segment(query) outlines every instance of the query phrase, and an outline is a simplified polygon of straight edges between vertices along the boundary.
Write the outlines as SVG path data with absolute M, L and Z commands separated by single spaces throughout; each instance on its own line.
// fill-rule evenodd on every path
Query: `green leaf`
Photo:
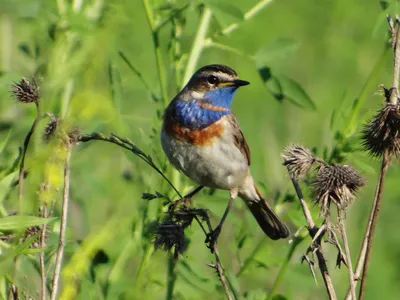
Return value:
M 299 83 L 285 76 L 281 76 L 277 78 L 281 86 L 283 91 L 284 97 L 294 104 L 302 108 L 312 110 L 316 110 L 316 107 L 314 103 Z
M 254 59 L 257 65 L 263 65 L 280 60 L 284 59 L 298 49 L 300 43 L 291 39 L 285 39 L 281 38 L 283 39 L 278 39 L 261 47 L 254 55 Z
M 54 218 L 43 218 L 32 216 L 26 216 L 12 215 L 14 216 L 9 216 L 1 218 L 0 219 L 0 230 L 13 230 L 24 229 L 28 227 L 42 225 L 42 224 L 46 224 L 56 219 Z
M 11 134 L 12 130 L 10 129 L 7 136 L 4 140 L 0 142 L 0 155 L 3 152 L 6 145 L 7 144 Z
M 231 3 L 231 1 L 210 0 L 205 0 L 207 1 L 203 1 L 213 10 L 213 13 L 221 13 L 225 15 L 227 15 L 239 21 L 244 19 L 244 15 L 242 11 L 237 7 Z
M 277 75 L 272 75 L 270 67 L 264 66 L 258 69 L 261 78 L 265 84 L 268 90 L 277 100 L 281 101 L 285 99 L 302 108 L 312 110 L 316 110 L 316 107 L 314 103 L 300 84 L 293 80 L 283 75 L 275 76 Z

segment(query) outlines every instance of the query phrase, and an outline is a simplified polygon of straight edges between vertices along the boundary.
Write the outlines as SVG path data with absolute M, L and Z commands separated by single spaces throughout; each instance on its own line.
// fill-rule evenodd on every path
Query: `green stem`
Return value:
M 249 59 L 253 59 L 251 58 L 253 57 L 233 47 L 224 44 L 218 43 L 210 40 L 206 40 L 208 41 L 205 41 L 205 47 L 212 47 L 229 52 L 233 53 L 237 55 L 242 56 Z
M 187 83 L 194 72 L 198 61 L 205 45 L 205 39 L 209 25 L 211 20 L 212 14 L 211 10 L 209 8 L 205 7 L 201 18 L 199 26 L 197 31 L 196 36 L 192 44 L 192 48 L 189 57 L 186 70 L 183 79 L 182 87 Z
M 247 269 L 255 256 L 262 248 L 264 244 L 267 240 L 264 238 L 259 241 L 259 242 L 253 250 L 251 254 L 249 256 L 244 262 L 243 266 L 240 268 L 236 276 L 236 277 L 240 277 Z
M 300 236 L 299 235 L 292 243 L 291 247 L 290 247 L 285 260 L 282 265 L 278 274 L 275 280 L 267 299 L 268 300 L 272 299 L 274 295 L 278 289 L 283 279 L 288 267 L 290 261 L 296 248 L 304 239 L 304 237 Z
M 153 43 L 154 45 L 156 60 L 158 74 L 162 98 L 164 107 L 168 106 L 168 99 L 166 85 L 167 87 L 163 66 L 163 61 L 161 49 L 159 41 L 158 31 L 154 19 L 153 13 L 148 0 L 143 0 L 143 3 L 149 25 L 152 32 Z
M 172 300 L 173 298 L 173 292 L 175 284 L 177 278 L 175 270 L 176 264 L 176 259 L 175 259 L 173 254 L 171 253 L 170 252 L 168 260 L 167 279 L 167 289 L 166 300 Z
M 385 44 L 384 49 L 379 59 L 376 63 L 374 67 L 362 89 L 359 96 L 355 101 L 352 108 L 351 114 L 349 118 L 349 122 L 345 130 L 345 138 L 350 136 L 355 132 L 356 127 L 359 122 L 356 122 L 359 111 L 361 106 L 369 94 L 370 87 L 375 84 L 376 79 L 379 71 L 382 66 L 385 62 L 386 56 L 389 52 L 390 47 Z
M 246 21 L 252 18 L 257 14 L 264 8 L 273 1 L 271 0 L 263 0 L 259 2 L 244 14 L 244 20 Z M 222 30 L 222 32 L 225 36 L 226 35 L 232 32 L 238 28 L 240 24 L 238 23 L 234 23 Z

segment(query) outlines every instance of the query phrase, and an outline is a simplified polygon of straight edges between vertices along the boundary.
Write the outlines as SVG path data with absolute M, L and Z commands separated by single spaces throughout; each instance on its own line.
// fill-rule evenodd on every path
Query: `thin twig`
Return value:
M 228 300 L 232 300 L 233 299 L 230 293 L 227 280 L 224 274 L 224 272 L 220 258 L 218 249 L 217 244 L 217 242 L 213 243 L 211 243 L 212 247 L 212 251 L 214 254 L 216 262 L 215 264 L 211 264 L 208 266 L 215 268 L 218 274 L 218 276 L 224 289 L 226 297 Z M 210 233 L 211 232 L 213 231 L 211 223 L 209 218 L 207 214 L 205 219 Z
M 168 106 L 167 85 L 164 70 L 161 48 L 159 40 L 159 36 L 152 9 L 150 5 L 148 0 L 143 0 L 143 5 L 145 10 L 148 23 L 152 32 L 153 43 L 155 52 L 157 69 L 161 91 L 162 98 L 164 107 Z
M 353 300 L 356 300 L 356 291 L 355 287 L 354 274 L 351 259 L 350 250 L 348 242 L 346 230 L 345 228 L 343 210 L 338 208 L 337 210 L 338 212 L 338 222 L 339 228 L 342 238 L 345 250 L 347 268 L 348 268 L 349 277 L 349 281 L 351 294 Z
M 320 246 L 316 250 L 316 254 L 318 261 L 319 268 L 322 276 L 324 280 L 325 286 L 330 300 L 337 299 L 335 290 L 331 279 L 329 273 L 324 256 L 322 250 L 322 245 L 318 245 Z M 311 213 L 306 203 L 300 186 L 298 182 L 294 177 L 290 176 L 294 187 L 302 208 L 304 216 L 305 216 L 307 224 L 307 228 L 312 239 L 318 231 L 312 218 Z
M 149 155 L 147 155 L 134 144 L 134 143 L 127 139 L 119 137 L 113 133 L 110 137 L 108 137 L 101 133 L 93 133 L 88 135 L 82 135 L 78 140 L 82 142 L 87 142 L 92 140 L 96 140 L 103 141 L 115 144 L 125 149 L 130 151 L 136 155 L 144 161 L 150 166 L 159 174 L 163 177 L 175 192 L 181 197 L 182 197 L 179 192 L 171 182 L 165 175 L 154 163 Z
M 400 22 L 398 16 L 396 16 L 395 21 L 395 35 L 391 36 L 394 41 L 393 45 L 394 47 L 394 72 L 392 88 L 392 92 L 390 96 L 390 103 L 395 105 L 398 101 L 398 89 L 400 70 L 400 29 L 399 24 Z
M 40 119 L 39 106 L 38 102 L 36 102 L 37 112 L 37 116 L 32 125 L 28 133 L 25 138 L 23 146 L 22 155 L 19 171 L 18 184 L 18 192 L 19 206 L 21 210 L 22 208 L 23 188 L 24 187 L 23 182 L 24 182 L 25 160 L 26 155 L 29 145 L 31 138 Z
M 154 163 L 150 156 L 146 154 L 141 150 L 132 142 L 127 139 L 121 138 L 114 134 L 108 137 L 101 133 L 93 133 L 89 135 L 82 135 L 78 140 L 82 142 L 87 142 L 92 140 L 96 140 L 108 142 L 112 143 L 130 151 L 144 161 L 166 180 L 166 181 L 177 194 L 181 199 L 182 196 L 172 183 L 158 167 Z M 232 299 L 230 295 L 226 277 L 225 277 L 218 250 L 216 243 L 215 242 L 213 249 L 212 249 L 215 256 L 216 262 L 215 267 L 218 273 L 219 277 L 224 289 L 228 299 Z M 206 236 L 207 234 L 201 222 L 197 216 L 194 216 L 195 219 L 199 224 Z M 206 216 L 207 225 L 210 233 L 212 231 L 212 227 L 208 216 Z
M 363 244 L 357 264 L 356 272 L 355 274 L 357 279 L 360 275 L 362 269 L 362 274 L 360 286 L 359 299 L 362 300 L 365 295 L 365 290 L 366 280 L 370 259 L 370 255 L 374 233 L 381 202 L 385 175 L 389 165 L 389 154 L 386 150 L 383 155 L 381 169 L 375 193 L 374 202 L 365 234 Z M 388 16 L 389 29 L 392 35 L 392 45 L 394 52 L 394 60 L 393 82 L 389 99 L 390 103 L 394 105 L 398 105 L 398 99 L 399 93 L 398 89 L 400 70 L 400 21 L 398 16 L 396 15 L 394 25 L 390 16 Z M 348 299 L 347 295 L 346 299 Z
M 66 230 L 67 226 L 68 206 L 69 202 L 70 182 L 70 168 L 71 150 L 71 146 L 69 142 L 67 145 L 67 154 L 64 167 L 64 187 L 62 209 L 60 227 L 59 241 L 58 250 L 57 248 L 55 267 L 53 275 L 52 287 L 51 294 L 51 300 L 56 300 L 57 294 L 62 263 L 64 251 Z
M 40 262 L 41 286 L 41 300 L 45 300 L 47 297 L 47 292 L 46 294 L 47 289 L 46 282 L 47 280 L 45 262 L 45 254 L 43 250 L 40 254 L 39 258 Z M 43 224 L 41 229 L 40 240 L 40 248 L 43 249 L 46 247 L 46 241 L 47 225 Z M 46 202 L 43 206 L 42 213 L 42 217 L 47 218 L 48 217 L 47 212 L 47 206 Z
M 370 233 L 365 235 L 367 239 L 362 243 L 366 245 L 365 260 L 361 280 L 360 286 L 359 299 L 362 300 L 365 295 L 365 291 L 366 279 L 370 260 L 370 256 L 375 228 L 382 198 L 382 193 L 384 185 L 384 180 L 389 164 L 388 157 L 388 153 L 385 151 L 382 161 L 381 169 L 377 187 L 376 190 L 373 208 L 371 212 L 371 217 L 367 229 Z

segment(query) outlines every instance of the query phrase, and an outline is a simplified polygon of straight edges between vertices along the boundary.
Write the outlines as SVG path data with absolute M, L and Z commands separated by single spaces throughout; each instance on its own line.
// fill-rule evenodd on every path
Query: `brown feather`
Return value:
M 231 123 L 233 127 L 233 133 L 234 143 L 237 148 L 241 151 L 246 158 L 249 166 L 251 162 L 251 160 L 250 149 L 241 130 L 238 122 L 236 118 L 233 114 L 229 114 L 229 120 Z
M 260 199 L 249 199 L 243 196 L 242 198 L 245 202 L 252 213 L 254 217 L 257 221 L 259 225 L 266 235 L 272 239 L 275 240 L 288 237 L 290 233 L 288 228 L 274 212 L 267 202 L 263 199 L 261 195 L 255 185 L 254 187 L 255 189 L 259 198 Z

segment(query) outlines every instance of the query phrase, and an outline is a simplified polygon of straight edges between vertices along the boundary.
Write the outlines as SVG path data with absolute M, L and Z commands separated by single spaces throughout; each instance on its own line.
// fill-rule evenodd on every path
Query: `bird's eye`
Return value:
M 207 78 L 208 83 L 212 84 L 216 84 L 218 82 L 218 78 L 217 77 L 213 75 L 209 75 Z

